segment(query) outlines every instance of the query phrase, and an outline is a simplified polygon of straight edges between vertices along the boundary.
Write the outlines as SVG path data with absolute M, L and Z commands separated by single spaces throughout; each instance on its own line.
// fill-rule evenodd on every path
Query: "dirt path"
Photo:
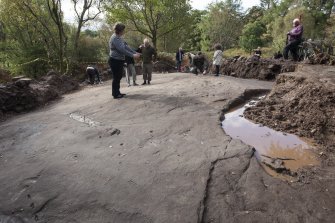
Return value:
M 17 215 L 16 222 L 119 222 L 191 222 L 330 222 L 335 219 L 334 204 L 335 187 L 334 176 L 328 174 L 307 184 L 298 182 L 288 183 L 268 176 L 261 168 L 253 155 L 253 150 L 239 141 L 233 140 L 221 130 L 219 118 L 222 107 L 242 93 L 246 89 L 270 89 L 273 83 L 253 80 L 245 80 L 228 77 L 196 77 L 189 74 L 156 74 L 152 86 L 122 88 L 123 93 L 127 93 L 127 99 L 113 100 L 111 96 L 111 82 L 102 86 L 90 88 L 65 96 L 62 100 L 47 107 L 31 113 L 19 116 L 0 124 L 0 222 Z M 81 120 L 80 115 L 85 116 L 85 120 Z

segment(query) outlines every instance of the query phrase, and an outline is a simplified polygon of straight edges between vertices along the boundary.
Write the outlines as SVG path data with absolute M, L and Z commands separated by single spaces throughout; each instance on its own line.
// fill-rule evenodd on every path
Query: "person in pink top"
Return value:
M 298 55 L 297 53 L 298 49 L 298 45 L 302 42 L 303 28 L 303 27 L 299 19 L 298 20 L 297 18 L 293 20 L 293 29 L 289 32 L 287 34 L 288 41 L 287 44 L 284 49 L 283 55 L 285 59 L 288 59 L 288 55 L 290 51 L 291 53 L 294 61 L 298 61 Z

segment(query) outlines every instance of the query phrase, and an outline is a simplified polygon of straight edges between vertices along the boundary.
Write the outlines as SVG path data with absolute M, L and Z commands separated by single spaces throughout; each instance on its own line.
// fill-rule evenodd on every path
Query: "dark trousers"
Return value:
M 115 97 L 121 94 L 120 91 L 120 82 L 122 78 L 124 68 L 123 65 L 124 65 L 124 61 L 111 58 L 109 58 L 108 62 L 110 67 L 112 71 L 113 76 L 112 87 L 112 95 Z
M 89 69 L 85 72 L 87 72 L 87 75 L 89 79 L 90 84 L 92 84 L 93 86 L 95 79 L 95 73 L 93 69 Z
M 181 67 L 182 61 L 177 61 L 177 71 L 180 72 L 181 72 Z
M 290 51 L 291 52 L 293 59 L 293 60 L 297 61 L 298 59 L 298 55 L 297 50 L 298 52 L 298 47 L 301 42 L 300 40 L 295 40 L 291 42 L 286 45 L 284 49 L 283 55 L 285 59 L 288 59 L 288 55 Z
M 96 78 L 99 84 L 101 82 L 100 73 L 98 72 L 96 72 Z
M 220 69 L 220 65 L 215 65 L 216 71 L 216 75 L 219 76 Z
M 143 78 L 144 82 L 148 81 L 149 82 L 151 81 L 152 77 L 153 64 L 151 63 L 144 63 L 142 64 L 142 68 Z
M 89 80 L 90 84 L 94 85 L 93 84 L 96 82 L 96 78 L 99 84 L 101 82 L 100 75 L 98 71 L 92 69 L 88 69 L 87 72 L 87 73 Z

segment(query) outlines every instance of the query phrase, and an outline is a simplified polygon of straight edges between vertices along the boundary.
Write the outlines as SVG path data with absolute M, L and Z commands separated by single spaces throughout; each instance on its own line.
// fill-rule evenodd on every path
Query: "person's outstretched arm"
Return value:
M 112 40 L 112 44 L 116 49 L 118 51 L 121 53 L 130 57 L 134 57 L 134 54 L 136 54 L 136 52 L 134 53 L 131 51 L 127 50 L 126 46 L 125 45 L 120 38 L 115 38 Z
M 126 50 L 132 52 L 132 54 L 135 54 L 138 53 L 127 45 L 125 47 Z

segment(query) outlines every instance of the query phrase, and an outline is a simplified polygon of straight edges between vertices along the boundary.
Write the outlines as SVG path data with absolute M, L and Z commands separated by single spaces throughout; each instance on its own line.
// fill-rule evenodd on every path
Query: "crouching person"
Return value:
M 92 65 L 88 65 L 86 69 L 86 73 L 88 77 L 89 81 L 89 82 L 91 85 L 96 84 L 102 84 L 101 77 L 100 79 L 100 74 L 96 67 Z
M 200 71 L 204 76 L 207 73 L 208 63 L 207 59 L 205 57 L 202 53 L 203 52 L 198 52 L 198 54 L 193 57 L 192 62 L 193 68 L 191 69 L 194 74 L 198 75 L 198 71 Z

